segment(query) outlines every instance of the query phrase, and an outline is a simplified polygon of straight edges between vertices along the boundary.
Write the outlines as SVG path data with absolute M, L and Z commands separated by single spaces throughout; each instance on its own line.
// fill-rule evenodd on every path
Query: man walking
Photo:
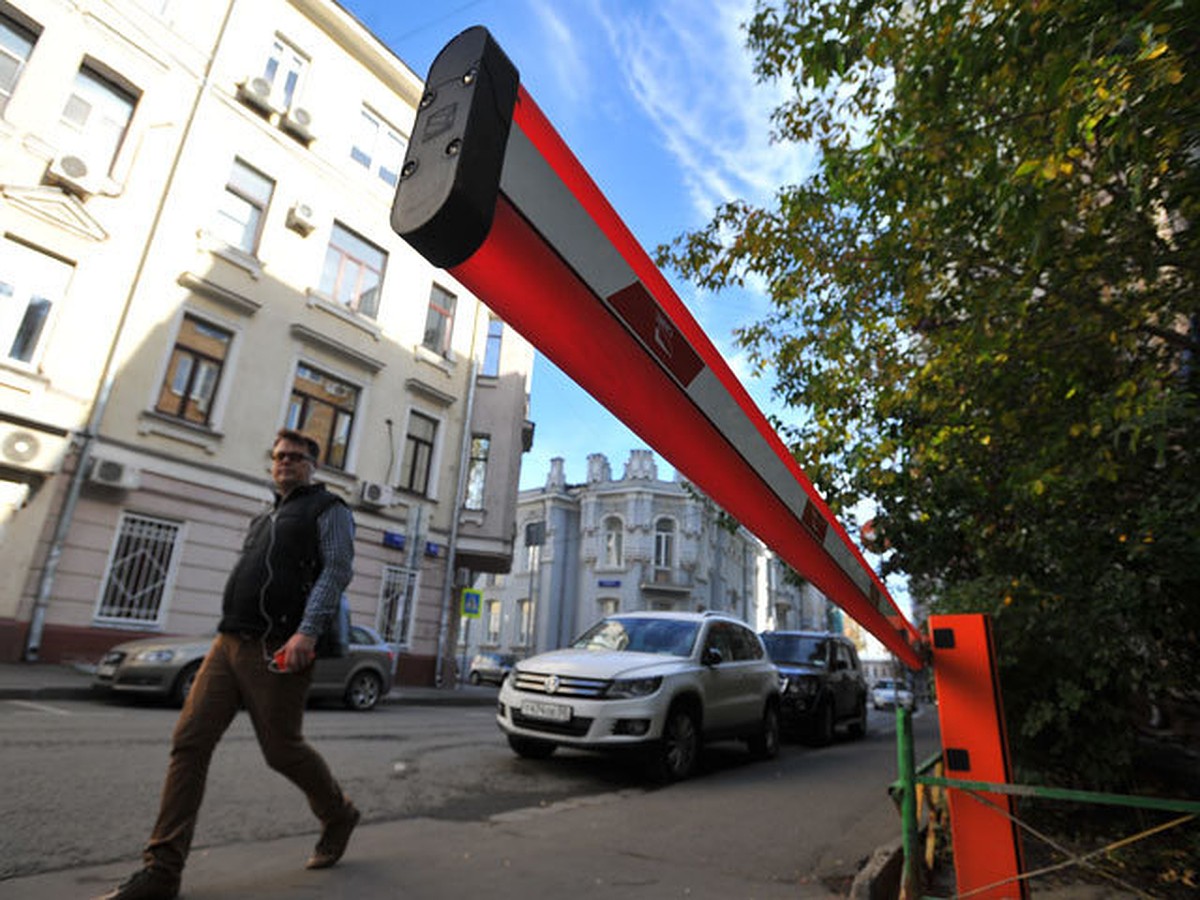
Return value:
M 143 853 L 143 867 L 117 888 L 103 896 L 103 900 L 171 900 L 179 894 L 181 876 L 192 841 L 211 757 L 217 744 L 241 705 L 247 710 L 267 764 L 299 786 L 324 830 L 306 867 L 316 869 L 332 866 L 343 854 L 361 814 L 345 796 L 323 758 L 303 739 L 302 721 L 317 639 L 332 622 L 352 573 L 354 523 L 347 505 L 312 479 L 320 448 L 310 437 L 285 428 L 277 433 L 272 452 L 272 476 L 277 488 L 273 508 L 252 520 L 239 558 L 226 582 L 217 636 L 200 669 L 175 728 L 158 818 Z

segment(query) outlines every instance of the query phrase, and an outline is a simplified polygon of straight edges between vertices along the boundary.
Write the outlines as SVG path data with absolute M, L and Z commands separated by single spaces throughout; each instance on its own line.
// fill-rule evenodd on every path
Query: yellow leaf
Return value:
M 1148 51 L 1149 52 L 1145 55 L 1145 59 L 1152 60 L 1157 58 L 1167 51 L 1167 45 L 1164 43 L 1160 43 Z

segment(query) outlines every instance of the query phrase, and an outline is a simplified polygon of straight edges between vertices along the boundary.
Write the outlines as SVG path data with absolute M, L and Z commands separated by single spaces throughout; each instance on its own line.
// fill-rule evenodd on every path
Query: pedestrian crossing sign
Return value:
M 461 595 L 461 615 L 465 618 L 480 618 L 481 614 L 481 607 L 482 595 L 480 591 L 469 588 L 463 588 Z

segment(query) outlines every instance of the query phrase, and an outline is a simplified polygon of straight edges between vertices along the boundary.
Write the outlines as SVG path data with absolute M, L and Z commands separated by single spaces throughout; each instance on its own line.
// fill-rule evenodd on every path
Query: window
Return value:
M 518 600 L 518 625 L 517 644 L 524 646 L 531 646 L 533 632 L 532 625 L 533 603 L 527 599 Z
M 656 521 L 655 528 L 655 556 L 654 561 L 656 569 L 666 570 L 673 568 L 674 550 L 674 540 L 675 524 L 673 520 L 666 518 L 661 518 Z
M 487 609 L 486 616 L 486 642 L 490 644 L 498 644 L 500 640 L 501 620 L 501 602 L 497 600 L 489 600 L 486 605 Z
M 334 301 L 373 319 L 378 314 L 379 298 L 387 256 L 386 252 L 335 221 L 324 263 L 319 290 Z
M 25 363 L 32 362 L 43 337 L 51 310 L 64 297 L 73 269 L 72 265 L 6 237 L 0 245 L 0 346 L 6 349 L 8 359 Z
M 297 366 L 287 417 L 286 427 L 298 430 L 315 439 L 321 447 L 319 463 L 335 468 L 344 469 L 359 393 L 358 388 L 302 363 Z
M 448 356 L 450 348 L 456 302 L 456 296 L 437 285 L 432 285 L 423 341 L 423 346 L 439 355 Z
M 385 641 L 403 646 L 409 643 L 416 591 L 417 571 L 404 567 L 384 565 L 377 628 Z
M 258 248 L 263 218 L 273 192 L 274 182 L 240 159 L 235 159 L 217 214 L 213 229 L 217 236 L 231 246 L 249 255 L 254 255 Z
M 67 142 L 75 153 L 86 161 L 95 173 L 110 173 L 126 133 L 137 99 L 133 94 L 103 76 L 85 63 L 76 74 L 73 90 L 62 113 L 61 121 L 65 129 Z
M 503 328 L 503 322 L 495 317 L 490 317 L 488 327 L 483 365 L 481 375 L 488 377 L 498 377 L 500 369 L 500 353 L 502 344 Z
M 232 333 L 207 323 L 191 315 L 184 316 L 156 406 L 158 412 L 204 426 L 209 425 L 212 405 L 232 340 Z
M 598 599 L 600 617 L 604 618 L 616 615 L 619 611 L 619 598 L 608 597 Z
M 433 454 L 438 425 L 435 419 L 414 411 L 410 415 L 401 475 L 400 487 L 421 495 L 427 495 Z
M 297 96 L 308 66 L 308 59 L 291 45 L 277 36 L 273 42 L 262 77 L 271 84 L 272 99 L 277 108 L 290 111 Z
M 37 40 L 37 34 L 5 16 L 0 15 L 0 117 L 4 113 L 25 65 Z
M 490 442 L 489 435 L 472 435 L 470 447 L 470 458 L 467 476 L 466 495 L 464 502 L 464 508 L 472 510 L 482 510 L 484 505 L 484 494 Z
M 604 546 L 604 566 L 611 568 L 618 568 L 623 566 L 623 524 L 621 519 L 616 516 L 605 517 L 603 530 Z
M 351 151 L 351 158 L 369 171 L 373 171 L 384 182 L 392 188 L 396 186 L 408 143 L 397 130 L 364 106 L 360 113 L 358 128 Z
M 182 526 L 178 523 L 123 512 L 119 525 L 115 543 L 111 552 L 103 589 L 96 615 L 97 620 L 143 624 L 156 624 L 161 620 L 164 600 L 173 581 L 177 546 Z

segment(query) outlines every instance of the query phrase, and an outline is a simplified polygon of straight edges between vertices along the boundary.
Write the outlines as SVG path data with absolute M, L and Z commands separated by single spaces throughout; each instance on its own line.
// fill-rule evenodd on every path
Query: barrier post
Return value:
M 921 894 L 921 881 L 917 862 L 918 850 L 918 828 L 916 808 L 916 779 L 912 730 L 912 712 L 901 704 L 896 703 L 897 746 L 902 834 L 903 865 L 900 889 L 900 900 L 915 900 Z

